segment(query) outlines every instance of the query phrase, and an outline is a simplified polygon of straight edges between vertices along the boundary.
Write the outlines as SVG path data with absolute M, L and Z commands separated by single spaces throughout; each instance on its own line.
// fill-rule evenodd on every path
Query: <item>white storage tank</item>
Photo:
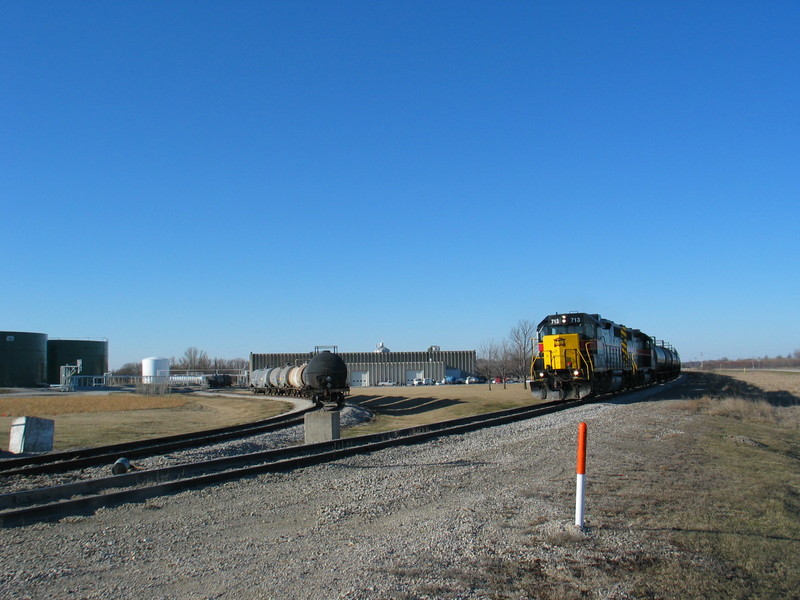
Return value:
M 158 357 L 149 357 L 142 360 L 142 382 L 146 384 L 165 383 L 169 383 L 170 369 L 170 362 L 168 358 Z

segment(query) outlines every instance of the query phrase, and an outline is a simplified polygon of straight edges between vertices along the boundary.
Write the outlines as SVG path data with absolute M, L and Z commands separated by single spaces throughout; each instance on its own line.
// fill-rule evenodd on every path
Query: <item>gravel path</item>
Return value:
M 628 453 L 617 449 L 618 442 L 637 435 L 656 453 L 662 440 L 672 440 L 682 432 L 679 420 L 693 418 L 668 409 L 670 402 L 598 403 L 558 414 L 413 446 L 391 449 L 287 473 L 265 475 L 116 508 L 103 509 L 91 517 L 69 517 L 57 522 L 0 531 L 0 598 L 239 599 L 527 598 L 533 585 L 574 585 L 576 561 L 604 561 L 583 543 L 601 536 L 605 554 L 617 548 L 621 556 L 634 547 L 657 553 L 672 551 L 625 528 L 593 529 L 592 472 L 594 457 L 604 456 L 604 470 L 621 470 Z M 580 420 L 589 424 L 587 531 L 574 528 L 575 440 Z M 608 576 L 589 595 L 594 598 L 629 598 L 623 582 Z

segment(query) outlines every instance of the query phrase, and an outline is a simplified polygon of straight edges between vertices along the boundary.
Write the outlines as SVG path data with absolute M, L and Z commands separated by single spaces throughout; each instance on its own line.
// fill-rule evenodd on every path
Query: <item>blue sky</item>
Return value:
M 489 340 L 502 340 L 518 321 L 573 310 L 596 313 L 674 343 L 684 360 L 788 354 L 800 347 L 800 206 L 800 2 L 767 2 L 241 2 L 5 2 L 0 27 L 0 204 L 3 290 L 0 296 L 0 330 L 46 332 L 51 338 L 108 338 L 112 369 L 151 355 L 179 356 L 192 345 L 220 358 L 247 357 L 250 352 L 304 351 L 335 343 L 342 351 L 370 351 L 380 340 L 393 350 L 476 349 Z

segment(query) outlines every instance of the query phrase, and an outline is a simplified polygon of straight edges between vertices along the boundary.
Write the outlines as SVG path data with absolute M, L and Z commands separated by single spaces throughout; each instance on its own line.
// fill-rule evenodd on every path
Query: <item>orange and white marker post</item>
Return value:
M 584 514 L 585 482 L 586 450 L 587 426 L 585 422 L 579 423 L 578 438 L 577 465 L 576 471 L 577 475 L 576 494 L 575 526 L 584 528 Z

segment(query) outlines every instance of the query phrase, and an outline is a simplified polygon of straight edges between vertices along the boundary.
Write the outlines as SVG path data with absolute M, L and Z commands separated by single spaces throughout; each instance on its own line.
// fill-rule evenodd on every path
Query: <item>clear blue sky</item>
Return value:
M 785 355 L 800 347 L 800 7 L 797 1 L 743 2 L 540 1 L 498 2 L 19 1 L 3 3 L 0 24 L 0 213 L 3 225 L 0 330 L 42 332 L 58 338 L 109 338 L 111 368 L 152 355 L 179 356 L 192 345 L 220 358 L 247 357 L 250 352 L 309 351 L 314 345 L 335 344 L 343 351 L 370 351 L 381 340 L 392 350 L 475 349 L 490 339 L 501 340 L 521 318 L 537 322 L 550 312 L 591 311 L 672 342 L 685 359 Z

